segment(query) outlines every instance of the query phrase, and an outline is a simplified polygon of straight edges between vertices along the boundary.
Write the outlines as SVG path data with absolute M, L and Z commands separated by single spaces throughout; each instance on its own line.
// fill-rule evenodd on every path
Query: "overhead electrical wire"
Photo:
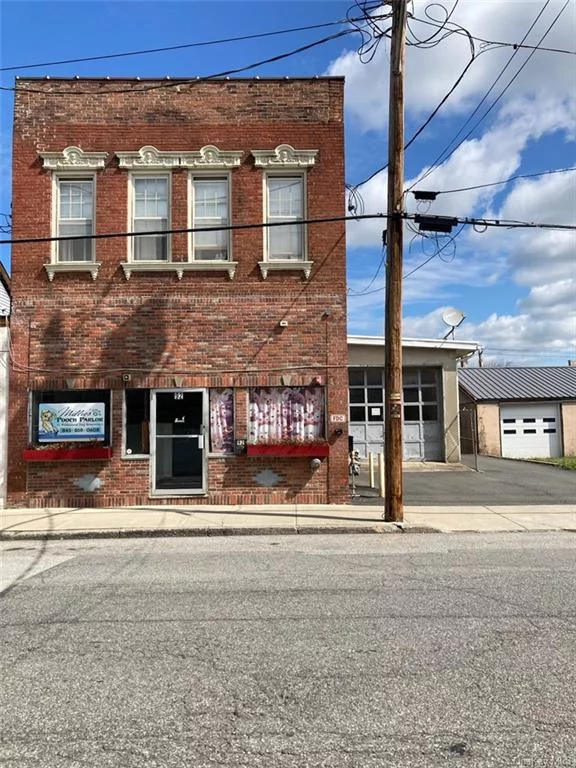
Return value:
M 471 55 L 470 59 L 452 86 L 416 131 L 404 145 L 405 152 L 416 140 L 427 127 L 462 81 L 471 66 L 478 57 L 484 51 L 476 52 L 474 46 L 472 36 L 463 30 L 468 36 L 470 47 Z M 376 169 L 367 177 L 358 183 L 348 186 L 349 191 L 356 191 L 371 180 L 377 175 L 387 169 L 388 161 L 385 164 Z
M 369 283 L 360 291 L 352 291 L 349 289 L 347 293 L 351 296 L 361 296 L 371 292 L 370 289 L 378 277 L 383 266 L 385 262 L 386 252 L 385 237 L 386 231 L 384 231 L 383 236 L 383 240 L 381 257 L 376 270 Z
M 129 232 L 99 233 L 88 235 L 60 236 L 52 236 L 29 238 L 13 238 L 0 240 L 0 245 L 15 244 L 27 244 L 66 241 L 108 239 L 124 237 L 145 237 L 155 235 L 164 235 L 197 232 L 211 232 L 260 229 L 285 226 L 289 223 L 296 225 L 327 223 L 342 221 L 356 221 L 364 219 L 387 219 L 398 214 L 377 213 L 370 214 L 337 216 L 302 219 L 297 221 L 265 222 L 227 225 L 223 226 L 180 228 L 142 232 Z M 565 231 L 576 231 L 576 225 L 544 222 L 531 222 L 509 219 L 484 219 L 468 217 L 454 217 L 454 224 L 463 224 L 488 228 L 527 229 L 539 229 Z M 420 214 L 401 213 L 401 219 L 408 221 L 415 221 Z
M 435 47 L 441 43 L 445 38 L 454 32 L 450 27 L 446 33 L 439 37 L 438 33 L 445 30 L 460 1 L 456 0 L 450 12 L 440 3 L 430 3 L 424 8 L 424 12 L 427 17 L 438 24 L 437 30 L 430 36 L 424 40 L 419 39 L 409 23 L 415 18 L 413 14 L 408 14 L 407 31 L 407 44 L 427 49 Z M 441 8 L 446 15 L 445 19 L 441 21 L 433 18 L 428 11 L 432 8 Z M 416 42 L 410 41 L 409 37 L 411 34 Z
M 192 85 L 209 80 L 222 78 L 257 68 L 261 66 L 285 59 L 336 39 L 356 33 L 356 29 L 346 29 L 286 52 L 240 67 L 230 69 L 208 75 L 191 78 L 177 78 L 165 80 L 154 85 L 146 85 L 140 88 L 135 87 L 129 88 L 111 88 L 98 90 L 50 90 L 48 94 L 70 96 L 85 95 L 96 96 L 112 94 L 137 94 L 162 89 L 173 88 L 185 85 Z M 46 89 L 24 87 L 0 86 L 0 90 L 7 91 L 17 91 L 21 93 L 32 93 L 47 94 Z M 137 83 L 142 79 L 148 78 L 117 78 L 121 80 L 133 80 Z M 56 81 L 64 78 L 55 78 Z
M 51 236 L 32 238 L 23 238 L 7 240 L 0 240 L 0 244 L 18 244 L 52 242 L 82 240 L 110 239 L 124 237 L 145 237 L 153 235 L 163 235 L 202 232 L 215 232 L 271 228 L 285 226 L 289 223 L 302 225 L 306 224 L 327 223 L 342 221 L 364 219 L 387 219 L 388 215 L 384 213 L 376 213 L 359 216 L 338 216 L 302 219 L 297 221 L 265 222 L 226 225 L 211 227 L 176 228 L 143 232 L 128 232 L 99 233 L 88 235 L 60 236 Z
M 576 166 L 567 168 L 548 170 L 534 173 L 524 174 L 518 174 L 505 179 L 493 182 L 465 187 L 445 190 L 434 190 L 434 195 L 438 196 L 438 195 L 461 192 L 468 191 L 495 186 L 506 184 L 519 179 L 532 178 L 561 173 L 564 173 L 576 171 Z
M 537 50 L 549 50 L 559 52 L 576 54 L 576 52 L 568 51 L 562 51 L 558 49 L 547 49 L 540 46 L 532 46 L 514 43 L 503 43 L 500 41 L 492 41 L 477 37 L 472 34 L 467 30 L 461 27 L 455 27 L 450 29 L 446 36 L 455 33 L 466 36 L 472 46 L 472 41 L 478 41 L 494 47 L 488 48 L 484 48 L 474 54 L 459 77 L 452 87 L 433 111 L 405 145 L 404 150 L 408 149 L 416 139 L 425 129 L 436 115 L 440 109 L 460 83 L 475 59 L 481 54 L 494 49 L 498 46 L 508 45 L 515 48 L 515 50 L 508 62 L 481 101 L 457 134 L 452 141 L 455 140 L 484 102 L 520 48 L 527 48 L 532 49 L 533 53 Z M 370 175 L 358 183 L 348 185 L 348 191 L 356 191 L 371 180 L 377 175 L 387 169 L 388 162 L 373 171 Z M 523 39 L 524 41 L 551 0 L 547 0 L 544 6 L 538 15 Z M 565 6 L 559 12 L 556 18 L 552 23 L 551 27 L 546 31 L 541 40 L 544 39 L 563 11 L 570 1 L 566 0 Z M 435 22 L 433 24 L 438 31 L 444 30 L 449 18 L 449 16 L 443 23 Z M 432 23 L 416 17 L 411 17 L 415 20 L 424 23 Z M 451 11 L 450 15 L 454 12 L 457 2 Z M 532 53 L 523 66 L 526 64 L 533 54 Z M 482 121 L 478 121 L 474 127 L 475 128 Z M 497 101 L 504 95 L 500 94 Z M 512 82 L 519 73 L 518 72 L 511 82 Z M 409 189 L 413 189 L 413 184 Z M 482 119 L 489 113 L 487 112 Z
M 576 56 L 576 50 L 572 50 L 528 44 L 523 42 L 519 43 L 508 41 L 491 40 L 474 35 L 471 35 L 474 41 L 494 47 L 511 47 L 517 49 L 530 49 L 542 52 L 546 52 L 564 54 Z M 416 17 L 412 17 L 414 21 L 436 27 L 439 31 L 442 28 L 440 24 L 429 20 Z M 463 28 L 451 28 L 451 33 L 458 34 L 464 34 Z
M 205 41 L 201 41 L 169 46 L 94 56 L 51 61 L 34 64 L 15 65 L 0 67 L 0 72 L 4 72 L 53 66 L 129 57 L 200 47 L 206 47 L 216 45 L 253 40 L 333 26 L 340 25 L 350 22 L 362 21 L 363 17 L 350 19 L 346 18 L 338 20 L 311 25 L 290 28 L 260 33 Z
M 536 50 L 532 50 L 523 63 L 480 118 L 474 124 L 470 129 L 458 142 L 452 149 L 451 146 L 472 119 L 493 89 L 519 51 L 515 50 L 494 81 L 484 96 L 452 139 L 440 153 L 426 171 L 405 191 L 408 192 L 430 175 L 435 169 L 448 160 L 461 145 L 469 138 L 479 125 L 493 109 L 533 57 Z M 541 37 L 539 42 L 543 41 L 555 25 L 571 0 L 565 0 L 564 4 Z M 526 39 L 551 1 L 547 0 L 523 38 Z

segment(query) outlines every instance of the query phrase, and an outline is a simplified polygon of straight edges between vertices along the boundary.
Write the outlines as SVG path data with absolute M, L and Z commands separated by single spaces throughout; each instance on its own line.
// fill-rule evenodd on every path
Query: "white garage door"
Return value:
M 561 426 L 558 406 L 553 403 L 500 406 L 501 445 L 503 457 L 516 458 L 530 458 L 557 457 L 561 455 Z

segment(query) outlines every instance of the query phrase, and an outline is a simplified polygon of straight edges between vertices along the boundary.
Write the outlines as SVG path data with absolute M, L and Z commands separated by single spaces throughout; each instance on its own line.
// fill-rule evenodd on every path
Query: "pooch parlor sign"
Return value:
M 105 434 L 105 403 L 41 403 L 38 408 L 38 442 L 104 440 Z

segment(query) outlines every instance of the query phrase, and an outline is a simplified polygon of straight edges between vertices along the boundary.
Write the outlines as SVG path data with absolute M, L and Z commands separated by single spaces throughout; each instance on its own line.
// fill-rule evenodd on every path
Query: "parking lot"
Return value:
M 465 456 L 461 465 L 450 469 L 447 465 L 437 465 L 437 469 L 405 466 L 404 474 L 404 504 L 417 506 L 504 505 L 572 504 L 576 507 L 576 472 L 540 463 L 482 456 L 477 457 L 478 472 L 474 470 L 474 457 Z M 374 504 L 378 491 L 369 487 L 367 472 L 363 469 L 358 479 L 358 496 L 354 501 L 359 504 Z

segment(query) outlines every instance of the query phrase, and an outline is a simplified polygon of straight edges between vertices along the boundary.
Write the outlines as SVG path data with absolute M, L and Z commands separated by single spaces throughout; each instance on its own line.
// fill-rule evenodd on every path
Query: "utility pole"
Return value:
M 402 279 L 403 264 L 404 156 L 404 79 L 407 0 L 389 0 L 392 8 L 389 102 L 388 167 L 388 188 L 387 211 L 388 217 L 385 308 L 385 491 L 385 509 L 384 520 L 392 522 L 403 522 L 403 488 L 402 467 L 403 453 L 402 416 Z

